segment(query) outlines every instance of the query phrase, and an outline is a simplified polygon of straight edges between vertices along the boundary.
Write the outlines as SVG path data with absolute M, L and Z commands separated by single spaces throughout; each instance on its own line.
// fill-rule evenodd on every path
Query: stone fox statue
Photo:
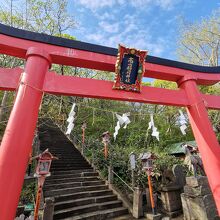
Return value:
M 201 175 L 205 176 L 205 174 L 201 158 L 200 157 L 197 153 L 198 153 L 197 149 L 195 147 L 188 145 L 184 143 L 181 147 L 184 149 L 185 157 L 184 164 L 186 164 L 187 165 L 189 170 L 192 171 L 194 176 L 196 177 L 198 173 L 199 170 L 201 174 Z

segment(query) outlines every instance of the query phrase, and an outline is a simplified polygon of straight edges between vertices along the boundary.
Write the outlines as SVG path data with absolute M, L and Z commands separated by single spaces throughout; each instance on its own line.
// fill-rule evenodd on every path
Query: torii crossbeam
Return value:
M 22 30 L 10 27 L 0 24 L 0 54 L 4 54 L 26 59 L 26 64 L 24 70 L 18 68 L 10 69 L 0 68 L 0 90 L 17 90 L 17 94 L 14 105 L 5 132 L 0 149 L 0 220 L 10 220 L 14 219 L 15 214 L 23 182 L 38 116 L 38 112 L 43 93 L 72 96 L 76 96 L 137 102 L 167 105 L 180 106 L 186 107 L 192 128 L 203 162 L 204 166 L 217 207 L 220 215 L 220 148 L 219 144 L 208 117 L 207 108 L 216 109 L 220 109 L 220 96 L 201 94 L 196 85 L 212 85 L 220 81 L 220 67 L 204 67 L 148 56 L 145 63 L 145 71 L 144 76 L 176 82 L 179 86 L 179 90 L 173 90 L 143 86 L 141 93 L 136 93 L 118 90 L 112 90 L 113 82 L 100 80 L 58 75 L 54 72 L 50 72 L 49 69 L 52 63 L 114 72 L 115 68 L 117 49 L 85 43 Z

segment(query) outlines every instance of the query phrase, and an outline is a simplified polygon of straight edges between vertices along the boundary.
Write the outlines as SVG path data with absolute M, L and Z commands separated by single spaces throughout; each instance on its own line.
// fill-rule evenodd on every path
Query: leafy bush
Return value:
M 20 202 L 23 206 L 23 204 L 32 203 L 34 202 L 34 197 L 36 193 L 37 189 L 37 185 L 35 181 L 33 182 L 32 182 L 25 184 L 24 185 L 22 189 L 21 195 L 20 198 Z
M 148 149 L 134 146 L 135 147 L 127 146 L 122 147 L 117 144 L 109 145 L 109 155 L 107 160 L 105 160 L 103 150 L 104 146 L 101 142 L 97 140 L 92 143 L 90 139 L 90 144 L 86 149 L 86 156 L 92 159 L 93 154 L 94 161 L 96 166 L 107 179 L 108 172 L 107 167 L 110 163 L 113 168 L 115 173 L 127 183 L 131 185 L 132 180 L 132 176 L 131 171 L 129 160 L 129 156 L 131 152 L 135 152 L 138 159 L 140 153 L 148 152 L 149 151 L 155 154 L 155 156 L 158 158 L 154 160 L 154 166 L 152 174 L 152 179 L 156 186 L 159 186 L 161 183 L 161 175 L 165 169 L 171 169 L 174 164 L 181 164 L 182 162 L 181 160 L 164 152 L 158 151 L 158 147 L 153 149 L 151 148 Z M 148 185 L 146 173 L 142 170 L 142 166 L 141 161 L 137 159 L 136 168 L 134 172 L 135 180 L 135 185 L 138 186 L 145 187 Z M 115 176 L 114 178 L 114 182 L 119 188 L 123 189 L 124 186 L 122 182 L 119 178 Z

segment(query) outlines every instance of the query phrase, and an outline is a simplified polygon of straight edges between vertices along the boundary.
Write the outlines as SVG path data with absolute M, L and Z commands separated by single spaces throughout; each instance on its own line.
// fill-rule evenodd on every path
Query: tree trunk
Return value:
M 5 111 L 6 103 L 7 103 L 8 95 L 9 95 L 7 91 L 4 92 L 4 93 L 0 107 L 0 121 L 2 121 Z

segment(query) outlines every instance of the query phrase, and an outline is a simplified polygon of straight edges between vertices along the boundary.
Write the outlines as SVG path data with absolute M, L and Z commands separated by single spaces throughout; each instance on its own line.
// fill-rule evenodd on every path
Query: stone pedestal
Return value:
M 162 216 L 162 215 L 158 213 L 158 214 L 155 215 L 148 213 L 144 216 L 148 219 L 146 220 L 161 220 Z
M 133 199 L 133 213 L 132 211 L 133 217 L 138 219 L 139 217 L 143 216 L 143 205 L 142 194 L 142 190 L 140 188 L 136 187 L 134 188 Z
M 171 217 L 175 217 L 182 213 L 181 195 L 181 193 L 182 187 L 175 185 L 171 186 L 166 186 L 162 187 L 161 192 L 161 196 L 163 211 L 168 215 Z
M 108 183 L 109 185 L 113 184 L 113 180 L 114 176 L 112 171 L 113 169 L 114 168 L 110 165 L 109 167 L 108 165 Z
M 46 198 L 45 202 L 45 206 L 43 214 L 43 220 L 53 220 L 54 210 L 54 198 Z
M 200 176 L 202 177 L 187 177 L 186 180 L 186 186 L 184 186 L 184 192 L 181 196 L 182 204 L 183 208 L 184 218 L 186 220 L 192 220 L 196 219 L 207 220 L 213 220 L 218 219 L 218 215 L 215 203 L 213 199 L 212 193 L 211 193 L 208 182 L 207 177 L 206 177 Z

